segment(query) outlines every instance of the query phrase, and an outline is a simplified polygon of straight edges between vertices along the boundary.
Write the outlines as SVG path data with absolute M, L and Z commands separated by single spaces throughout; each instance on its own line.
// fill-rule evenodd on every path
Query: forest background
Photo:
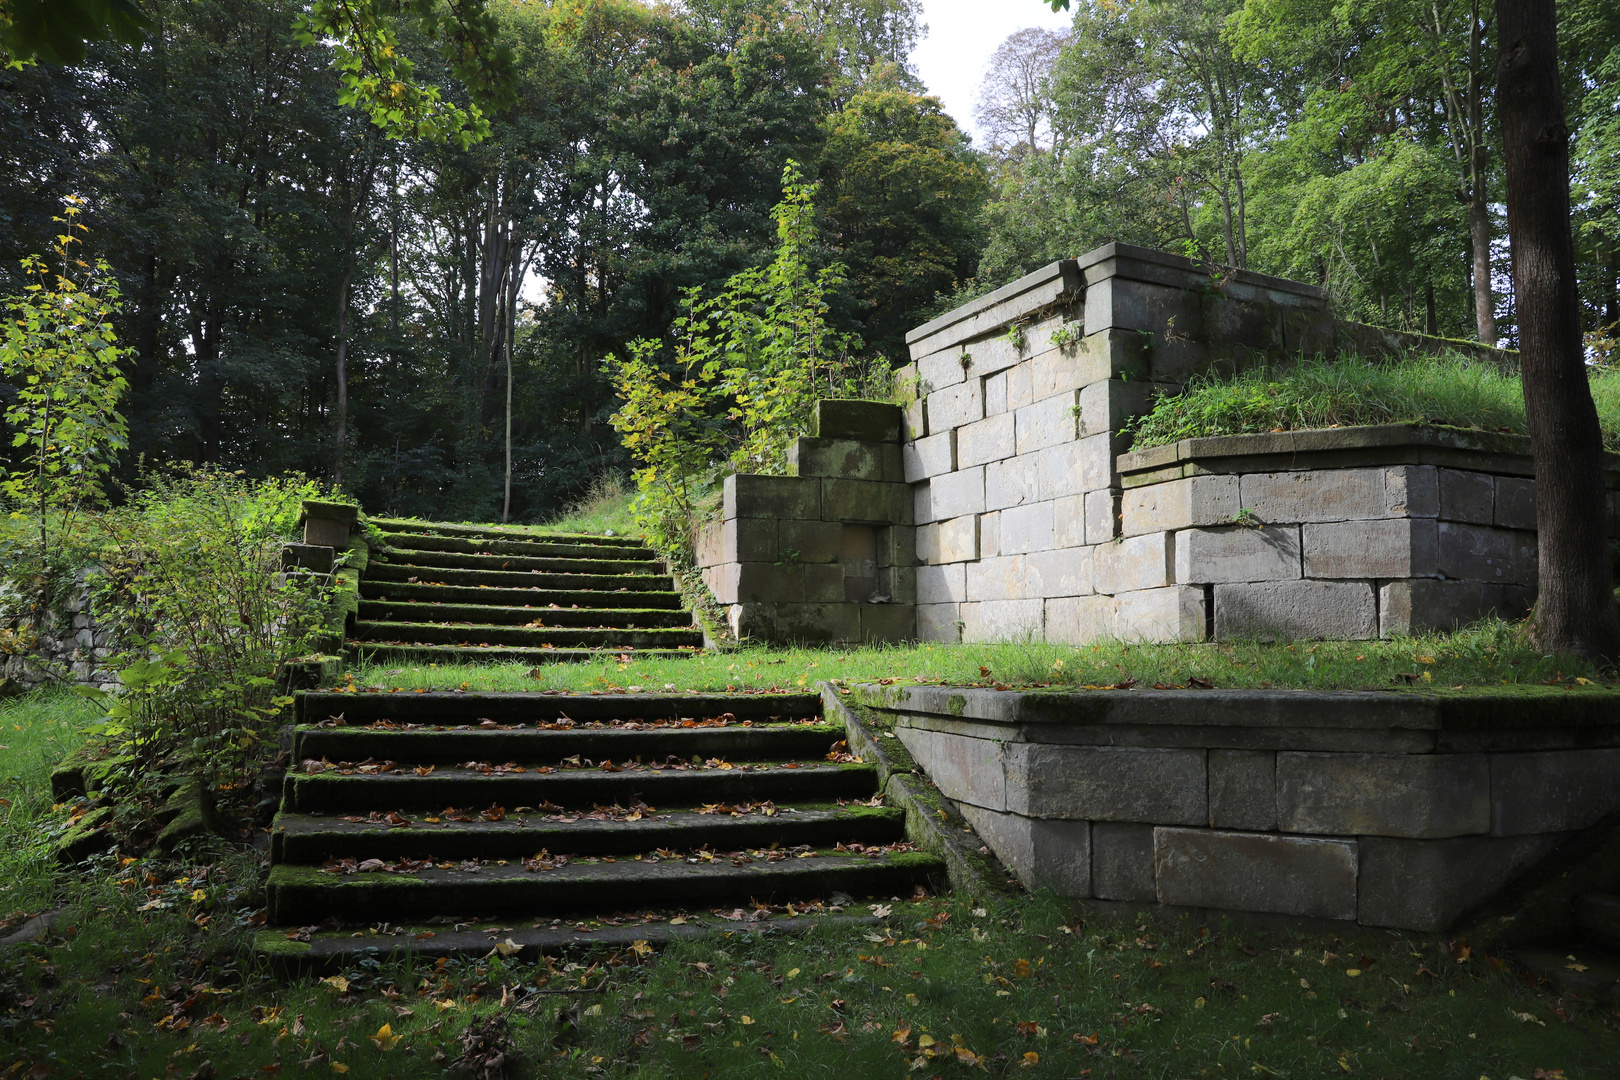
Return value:
M 21 258 L 49 249 L 66 195 L 82 196 L 87 256 L 105 258 L 122 285 L 129 444 L 123 471 L 180 458 L 268 475 L 293 469 L 341 482 L 371 510 L 483 521 L 501 516 L 508 370 L 513 408 L 513 520 L 543 520 L 627 457 L 607 419 L 618 403 L 600 360 L 635 339 L 670 335 L 685 288 L 717 289 L 731 274 L 771 259 L 784 164 L 793 159 L 817 188 L 817 265 L 845 264 L 830 312 L 838 331 L 860 335 L 867 364 L 902 363 L 907 328 L 1036 267 L 1117 239 L 1325 285 L 1346 317 L 1449 336 L 1515 343 L 1493 97 L 1495 42 L 1490 6 L 1470 0 L 1092 0 L 1076 4 L 1071 32 L 1019 31 L 998 50 L 984 79 L 977 148 L 923 88 L 907 59 L 923 32 L 917 0 L 569 0 L 490 3 L 512 61 L 509 103 L 476 145 L 388 139 L 360 111 L 344 105 L 326 47 L 293 32 L 301 5 L 274 0 L 144 0 L 155 27 L 140 45 L 94 42 L 84 63 L 0 70 L 0 296 L 22 289 Z M 1620 7 L 1605 0 L 1560 3 L 1581 296 L 1591 358 L 1609 358 L 1620 321 Z M 466 93 L 402 24 L 401 41 L 449 101 Z

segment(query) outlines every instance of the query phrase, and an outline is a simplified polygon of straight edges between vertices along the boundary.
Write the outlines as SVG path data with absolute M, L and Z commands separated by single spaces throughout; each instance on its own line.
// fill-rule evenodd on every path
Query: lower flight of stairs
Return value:
M 1620 1006 L 1620 895 L 1598 892 L 1577 894 L 1572 901 L 1574 939 L 1556 946 L 1541 946 L 1516 950 L 1516 958 L 1521 966 L 1532 975 L 1546 979 L 1568 992 Z
M 945 864 L 907 843 L 903 811 L 879 805 L 877 767 L 850 759 L 841 725 L 824 723 L 816 695 L 605 695 L 309 692 L 302 695 L 282 807 L 272 826 L 269 919 L 276 927 L 260 935 L 261 952 L 319 960 L 373 948 L 443 954 L 490 950 L 489 925 L 513 948 L 549 948 L 566 936 L 603 942 L 613 935 L 648 938 L 649 927 L 775 922 L 868 899 L 891 901 L 944 885 Z
M 665 565 L 648 546 L 631 538 L 537 534 L 513 530 L 372 518 L 370 523 L 383 532 L 383 544 L 373 549 L 361 580 L 359 609 L 349 633 L 349 647 L 366 658 L 386 663 L 428 660 L 432 662 L 498 661 L 537 663 L 587 658 L 600 652 L 633 652 L 640 656 L 678 656 L 702 647 L 704 639 Z

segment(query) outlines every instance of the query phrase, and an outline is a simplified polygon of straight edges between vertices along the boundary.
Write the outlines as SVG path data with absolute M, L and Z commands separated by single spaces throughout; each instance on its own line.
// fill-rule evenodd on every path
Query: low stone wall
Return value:
M 1427 697 L 1405 694 L 1207 691 L 1033 693 L 936 687 L 858 686 L 851 697 L 888 724 L 936 785 L 1025 883 L 1075 897 L 1312 917 L 1423 931 L 1444 930 L 1573 837 L 1620 807 L 1620 695 L 1605 692 Z
M 42 626 L 36 629 L 20 626 L 10 628 L 14 634 L 33 634 L 34 640 L 27 652 L 0 656 L 0 685 L 10 682 L 21 691 L 63 682 L 113 691 L 121 687 L 115 673 L 106 668 L 106 662 L 120 648 L 112 630 L 99 624 L 94 615 L 88 576 L 93 571 L 81 571 L 61 609 L 47 614 Z

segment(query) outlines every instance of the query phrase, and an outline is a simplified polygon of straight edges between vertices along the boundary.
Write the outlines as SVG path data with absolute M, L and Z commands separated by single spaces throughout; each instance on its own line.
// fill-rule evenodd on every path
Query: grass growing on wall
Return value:
M 1273 431 L 1402 423 L 1422 423 L 1527 434 L 1521 380 L 1494 365 L 1454 354 L 1373 361 L 1358 357 L 1311 358 L 1285 368 L 1256 368 L 1229 379 L 1195 378 L 1183 394 L 1161 398 L 1150 412 L 1131 424 L 1136 450 L 1192 438 Z M 1620 451 L 1620 371 L 1600 368 L 1591 370 L 1590 381 L 1608 449 Z

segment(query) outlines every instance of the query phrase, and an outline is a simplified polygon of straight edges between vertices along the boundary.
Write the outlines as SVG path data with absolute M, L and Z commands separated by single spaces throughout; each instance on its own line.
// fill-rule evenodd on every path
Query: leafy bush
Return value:
M 1526 434 L 1522 385 L 1519 377 L 1489 363 L 1454 354 L 1437 356 L 1412 355 L 1382 362 L 1353 357 L 1306 359 L 1290 366 L 1256 368 L 1232 378 L 1194 378 L 1183 394 L 1161 397 L 1153 409 L 1130 425 L 1136 449 L 1168 444 L 1182 439 L 1232 434 L 1393 423 L 1423 423 Z M 1593 368 L 1589 377 L 1608 449 L 1620 451 L 1620 370 Z

